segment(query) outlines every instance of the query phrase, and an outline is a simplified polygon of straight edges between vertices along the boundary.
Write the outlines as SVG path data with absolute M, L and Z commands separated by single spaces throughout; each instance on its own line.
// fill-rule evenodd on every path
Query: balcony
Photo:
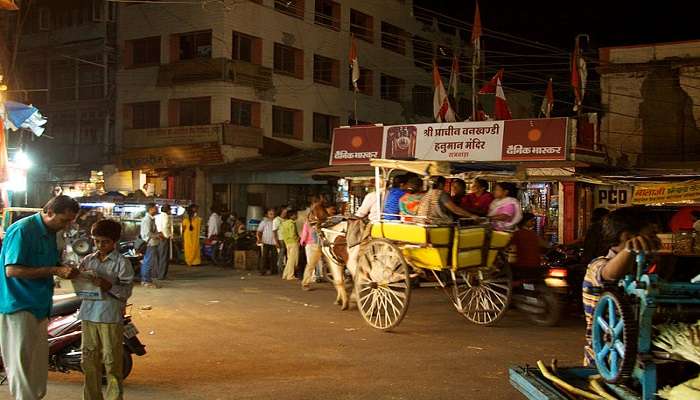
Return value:
M 267 90 L 273 88 L 272 77 L 272 69 L 242 61 L 223 58 L 197 58 L 199 59 L 183 60 L 159 66 L 157 86 L 170 86 L 189 83 L 211 81 L 228 81 L 240 85 L 252 87 L 257 90 Z
M 251 148 L 262 149 L 263 145 L 263 132 L 261 128 L 239 126 L 233 125 L 223 125 L 223 144 L 238 147 L 247 147 Z
M 225 124 L 211 124 L 213 125 L 181 126 L 161 128 L 129 129 L 123 130 L 122 145 L 123 149 L 151 148 L 205 144 L 222 144 L 241 147 L 262 148 L 263 132 L 261 128 L 244 127 Z

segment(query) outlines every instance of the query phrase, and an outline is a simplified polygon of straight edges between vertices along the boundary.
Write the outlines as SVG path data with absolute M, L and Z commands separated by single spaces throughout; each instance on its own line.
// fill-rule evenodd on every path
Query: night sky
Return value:
M 560 0 L 535 1 L 480 0 L 480 4 L 483 28 L 488 28 L 568 49 L 573 46 L 573 37 L 578 33 L 587 33 L 591 35 L 591 47 L 598 47 L 700 39 L 700 30 L 698 20 L 699 4 L 695 6 L 696 0 L 685 1 L 677 0 L 655 1 L 643 0 L 631 1 L 627 0 L 585 1 Z M 416 5 L 437 10 L 472 23 L 474 10 L 474 0 L 414 0 Z M 573 6 L 580 5 L 578 9 Z

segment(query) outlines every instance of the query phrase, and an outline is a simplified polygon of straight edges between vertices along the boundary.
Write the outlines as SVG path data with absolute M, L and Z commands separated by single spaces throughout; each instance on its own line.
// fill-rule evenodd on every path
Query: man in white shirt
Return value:
M 207 237 L 210 239 L 217 236 L 221 233 L 220 230 L 222 222 L 222 219 L 218 212 L 218 207 L 211 207 L 211 214 L 207 225 L 208 229 L 208 233 Z
M 262 249 L 260 268 L 260 275 L 271 275 L 275 273 L 277 257 L 277 250 L 279 247 L 279 243 L 277 234 L 273 228 L 273 223 L 275 216 L 275 208 L 271 208 L 266 211 L 265 217 L 261 222 L 258 227 L 256 234 L 257 238 L 257 243 Z
M 141 280 L 142 286 L 150 288 L 156 288 L 152 281 L 153 275 L 153 269 L 158 267 L 158 246 L 162 237 L 158 231 L 155 222 L 155 216 L 159 213 L 155 203 L 148 203 L 146 207 L 147 211 L 141 223 L 140 232 L 140 238 L 147 243 L 147 249 L 142 262 L 141 273 Z
M 169 205 L 165 205 L 161 208 L 161 212 L 155 217 L 155 221 L 158 232 L 162 235 L 163 238 L 158 245 L 158 264 L 153 274 L 157 279 L 162 280 L 166 278 L 168 271 L 170 256 L 171 242 L 173 235 L 173 225 L 171 212 L 171 208 Z
M 359 209 L 355 213 L 356 216 L 362 218 L 368 217 L 371 222 L 377 221 L 381 219 L 381 209 L 380 204 L 377 198 L 377 191 L 372 191 L 374 192 L 367 193 L 364 198 Z

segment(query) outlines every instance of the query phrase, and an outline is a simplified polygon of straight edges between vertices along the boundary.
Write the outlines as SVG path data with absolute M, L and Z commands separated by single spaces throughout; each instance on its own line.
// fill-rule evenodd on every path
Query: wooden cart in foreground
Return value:
M 432 225 L 423 223 L 381 220 L 371 223 L 371 240 L 362 245 L 354 278 L 358 309 L 366 322 L 371 326 L 381 330 L 388 331 L 398 326 L 406 314 L 411 296 L 412 280 L 429 271 L 440 285 L 458 312 L 472 323 L 486 326 L 494 324 L 506 313 L 511 297 L 511 274 L 505 254 L 511 236 L 508 232 L 493 231 L 487 221 L 464 221 L 449 225 Z M 378 193 L 384 193 L 381 189 L 393 171 L 398 170 L 413 172 L 424 176 L 447 175 L 451 173 L 450 163 L 413 161 L 373 160 Z M 377 196 L 379 203 L 383 205 L 383 196 Z

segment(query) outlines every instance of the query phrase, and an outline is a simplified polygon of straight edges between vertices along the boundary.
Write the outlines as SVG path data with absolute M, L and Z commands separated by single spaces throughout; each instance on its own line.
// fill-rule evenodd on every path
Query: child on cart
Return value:
M 582 295 L 586 322 L 586 343 L 584 351 L 584 366 L 595 367 L 595 356 L 591 347 L 592 333 L 592 316 L 601 294 L 603 287 L 607 285 L 615 285 L 617 281 L 632 272 L 635 261 L 635 254 L 641 251 L 648 253 L 658 250 L 661 245 L 656 235 L 658 228 L 649 211 L 646 207 L 635 206 L 617 209 L 606 216 L 603 225 L 604 240 L 609 244 L 609 251 L 607 255 L 593 260 L 588 266 L 583 283 Z

